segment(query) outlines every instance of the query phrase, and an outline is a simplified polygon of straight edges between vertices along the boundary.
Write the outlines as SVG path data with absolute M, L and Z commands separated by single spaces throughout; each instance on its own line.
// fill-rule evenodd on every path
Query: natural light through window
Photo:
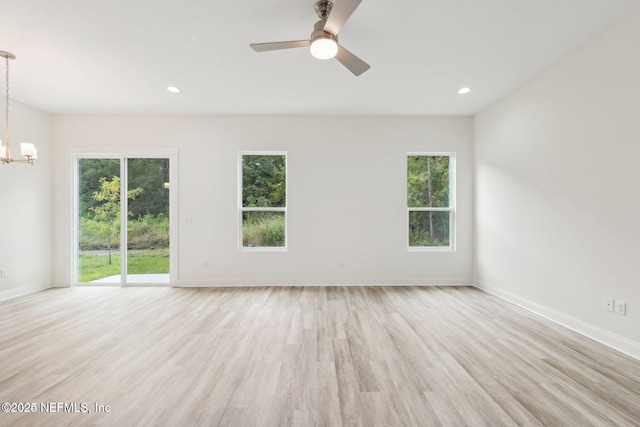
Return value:
M 409 250 L 454 250 L 454 203 L 455 199 L 454 176 L 455 172 L 454 163 L 455 157 L 453 153 L 409 153 L 407 160 L 407 196 L 408 218 L 408 242 Z
M 248 153 L 240 153 L 239 164 L 240 173 L 239 198 L 240 249 L 245 250 L 286 250 L 286 218 L 287 212 L 286 203 L 287 199 L 286 170 L 286 152 L 250 152 Z

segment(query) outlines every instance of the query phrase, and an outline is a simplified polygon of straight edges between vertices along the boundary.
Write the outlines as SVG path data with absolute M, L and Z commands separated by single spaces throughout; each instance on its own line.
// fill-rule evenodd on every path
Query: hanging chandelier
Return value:
M 17 163 L 27 163 L 33 165 L 34 160 L 37 160 L 37 150 L 33 144 L 29 143 L 21 143 L 21 153 L 24 159 L 12 159 L 11 157 L 9 137 L 9 105 L 10 101 L 9 94 L 9 60 L 15 59 L 15 55 L 4 51 L 0 51 L 0 57 L 5 57 L 6 83 L 5 122 L 5 136 L 4 145 L 2 144 L 3 140 L 0 140 L 0 161 L 2 164 Z

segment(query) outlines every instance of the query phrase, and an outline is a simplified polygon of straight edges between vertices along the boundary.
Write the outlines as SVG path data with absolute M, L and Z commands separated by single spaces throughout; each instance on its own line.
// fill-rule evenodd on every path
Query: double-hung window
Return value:
M 286 228 L 287 218 L 286 152 L 240 152 L 239 157 L 239 204 L 240 250 L 286 250 L 287 244 Z
M 455 217 L 455 153 L 409 153 L 407 157 L 407 197 L 408 219 L 408 246 L 410 251 L 451 251 L 455 249 L 454 241 Z

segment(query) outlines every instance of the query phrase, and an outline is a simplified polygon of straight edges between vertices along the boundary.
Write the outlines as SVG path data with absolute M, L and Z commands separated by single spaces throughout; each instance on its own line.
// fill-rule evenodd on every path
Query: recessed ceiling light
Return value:
M 467 94 L 471 92 L 471 89 L 468 87 L 463 87 L 458 90 L 458 94 Z
M 168 86 L 166 89 L 170 92 L 175 93 L 179 93 L 180 91 L 181 90 L 177 87 L 173 86 Z

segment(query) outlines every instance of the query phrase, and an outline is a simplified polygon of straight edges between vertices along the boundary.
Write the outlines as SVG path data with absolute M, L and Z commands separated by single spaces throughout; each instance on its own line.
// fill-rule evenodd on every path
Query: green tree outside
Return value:
M 83 158 L 78 161 L 79 189 L 79 274 L 81 282 L 87 282 L 120 273 L 120 253 L 116 250 L 121 249 L 120 234 L 120 179 L 121 159 Z M 169 158 L 130 158 L 123 161 L 127 171 L 127 195 L 129 199 L 127 217 L 127 274 L 165 274 L 169 272 L 169 242 L 170 238 L 169 215 Z
M 100 189 L 94 192 L 92 197 L 98 204 L 89 208 L 94 214 L 94 218 L 98 233 L 102 234 L 107 238 L 108 260 L 110 266 L 112 263 L 112 242 L 116 234 L 119 230 L 120 210 L 120 178 L 114 175 L 110 181 L 105 176 L 99 179 L 100 185 Z M 127 191 L 127 198 L 132 200 L 145 191 L 141 188 L 136 188 Z
M 282 155 L 242 155 L 242 206 L 252 208 L 273 208 L 286 207 L 286 157 Z M 283 247 L 285 243 L 285 212 L 268 211 L 260 211 L 244 212 L 242 223 L 243 247 Z
M 408 156 L 407 171 L 407 202 L 409 208 L 441 208 L 450 206 L 450 156 L 443 156 L 414 155 Z M 428 211 L 409 211 L 409 246 L 449 246 L 450 242 L 449 229 L 450 216 L 449 212 Z

